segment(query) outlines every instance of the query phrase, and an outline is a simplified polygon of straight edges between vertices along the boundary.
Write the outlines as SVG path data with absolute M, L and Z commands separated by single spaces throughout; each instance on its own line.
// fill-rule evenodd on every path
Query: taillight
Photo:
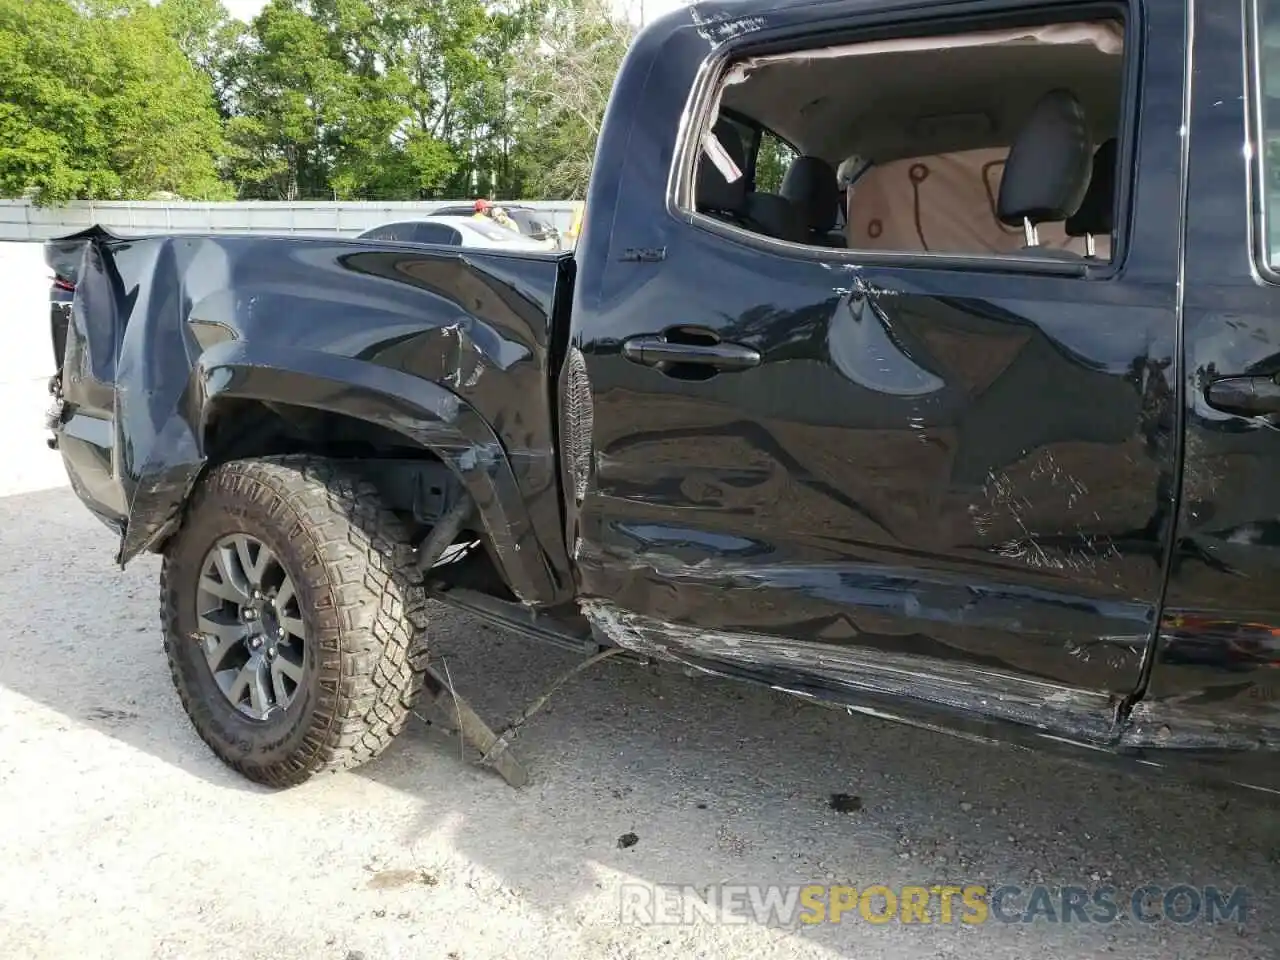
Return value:
M 76 288 L 73 282 L 60 276 L 55 276 L 52 285 L 58 289 L 70 292 L 74 292 Z

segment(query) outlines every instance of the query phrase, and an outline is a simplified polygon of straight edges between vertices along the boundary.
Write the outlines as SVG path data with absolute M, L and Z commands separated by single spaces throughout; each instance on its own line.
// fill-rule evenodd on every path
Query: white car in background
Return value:
M 545 249 L 555 250 L 563 248 L 562 238 L 554 223 L 554 217 L 547 213 L 516 203 L 503 202 L 493 204 L 504 211 L 515 225 L 515 229 L 523 236 L 543 244 Z M 437 208 L 427 215 L 432 218 L 457 216 L 470 217 L 475 213 L 473 204 L 456 204 Z
M 531 251 L 548 250 L 547 244 L 526 237 L 517 232 L 492 221 L 463 216 L 433 216 L 419 220 L 401 221 L 381 225 L 360 233 L 356 239 L 429 244 L 478 248 Z

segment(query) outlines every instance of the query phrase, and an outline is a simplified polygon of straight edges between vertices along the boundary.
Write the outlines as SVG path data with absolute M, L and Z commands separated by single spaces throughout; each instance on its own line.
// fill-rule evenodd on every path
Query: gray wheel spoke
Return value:
M 281 616 L 279 620 L 280 625 L 283 630 L 292 637 L 305 640 L 305 625 L 301 619 L 293 617 Z
M 283 661 L 277 658 L 271 665 L 271 680 L 274 697 L 277 705 L 286 706 L 290 698 L 286 688 L 285 681 L 287 674 Z
M 274 602 L 277 611 L 283 612 L 296 598 L 296 593 L 291 578 L 286 575 L 275 595 Z
M 204 645 L 206 657 L 211 670 L 217 672 L 228 651 L 243 641 L 245 634 L 244 628 L 239 622 L 223 623 L 202 615 L 198 619 L 199 628 L 206 638 L 212 638 L 212 644 L 206 639 Z
M 282 655 L 277 657 L 272 666 L 273 674 L 278 674 L 287 677 L 296 684 L 301 684 L 303 677 L 303 669 L 301 665 L 294 663 Z
M 253 655 L 240 671 L 227 692 L 229 697 L 238 707 L 247 692 L 252 710 L 260 719 L 264 715 L 271 702 L 267 687 L 266 664 L 261 656 Z
M 234 703 L 238 705 L 247 691 L 255 665 L 252 657 L 239 672 L 225 689 L 226 694 Z
M 261 717 L 265 715 L 272 704 L 272 699 L 267 687 L 268 679 L 264 664 L 259 659 L 257 668 L 253 674 L 253 678 L 249 686 L 251 706 L 255 714 Z
M 252 588 L 240 563 L 237 550 L 231 546 L 226 544 L 217 546 L 212 556 L 213 562 L 222 581 L 222 591 L 210 590 L 227 599 L 242 604 L 246 603 L 251 599 Z M 201 581 L 212 583 L 211 578 L 205 577 Z
M 206 575 L 201 577 L 199 584 L 199 589 L 219 598 L 239 605 L 245 602 L 247 595 L 243 593 L 231 582 L 225 580 L 220 583 Z
M 265 546 L 259 543 L 257 547 L 257 555 L 254 559 L 252 546 L 247 537 L 241 535 L 235 537 L 233 541 L 238 560 L 251 589 L 261 586 L 263 573 L 272 556 Z

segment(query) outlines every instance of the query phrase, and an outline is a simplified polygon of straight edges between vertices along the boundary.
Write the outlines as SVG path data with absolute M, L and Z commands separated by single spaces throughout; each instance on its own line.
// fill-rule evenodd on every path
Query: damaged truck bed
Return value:
M 574 255 L 522 254 L 321 237 L 115 236 L 97 229 L 49 243 L 47 257 L 72 301 L 53 304 L 53 437 L 78 497 L 119 535 L 119 562 L 161 553 L 163 630 L 176 688 L 197 731 L 223 760 L 259 782 L 283 786 L 378 756 L 423 696 L 454 696 L 430 665 L 430 598 L 590 657 L 613 651 L 762 683 L 849 710 L 967 736 L 1280 791 L 1280 249 L 1272 241 L 1272 96 L 1280 79 L 1280 4 L 1225 10 L 1187 3 L 924 3 L 902 0 L 697 3 L 650 24 L 636 40 L 613 87 Z M 469 714 L 469 736 L 496 765 L 522 719 L 498 736 Z

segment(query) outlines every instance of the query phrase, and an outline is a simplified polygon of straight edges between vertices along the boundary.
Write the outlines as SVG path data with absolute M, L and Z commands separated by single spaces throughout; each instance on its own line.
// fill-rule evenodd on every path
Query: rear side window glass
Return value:
M 517 224 L 523 233 L 538 238 L 544 237 L 551 232 L 551 225 L 537 215 L 525 210 L 508 210 L 509 215 Z
M 427 223 L 422 223 L 417 226 L 415 238 L 417 242 L 431 244 L 457 245 L 460 241 L 457 231 L 447 225 Z
M 885 254 L 1023 258 L 1025 263 L 1111 262 L 1116 237 L 1119 140 L 1134 92 L 1125 90 L 1125 23 L 1118 18 L 1025 24 L 1013 21 L 956 34 L 916 35 L 852 41 L 815 39 L 812 47 L 746 56 L 728 63 L 713 101 L 719 109 L 694 136 L 701 137 L 691 199 L 693 211 L 730 227 L 784 243 Z M 1022 148 L 1017 170 L 1005 171 L 1015 144 L 1028 141 L 1046 123 L 1074 158 L 1069 181 L 1044 180 L 1032 152 Z M 744 121 L 761 133 L 755 151 L 741 132 Z M 865 170 L 853 186 L 838 175 L 840 168 Z
M 415 242 L 417 238 L 416 234 L 418 225 L 414 223 L 395 223 L 377 227 L 368 231 L 360 236 L 364 239 L 397 242 Z

